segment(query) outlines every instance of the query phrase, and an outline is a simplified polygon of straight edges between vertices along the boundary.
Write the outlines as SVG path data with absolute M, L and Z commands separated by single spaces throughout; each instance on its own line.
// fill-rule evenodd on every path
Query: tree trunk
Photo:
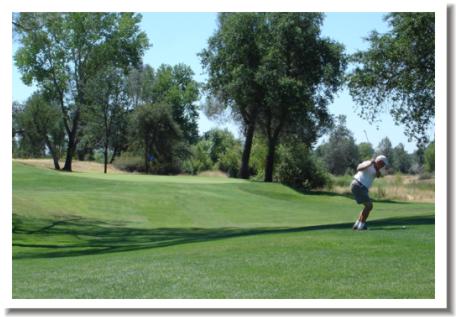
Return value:
M 76 144 L 77 146 L 76 138 L 79 121 L 79 118 L 80 114 L 78 109 L 73 120 L 73 126 L 71 131 L 70 132 L 68 140 L 68 144 L 67 153 L 64 166 L 62 170 L 70 172 L 72 171 L 72 160 L 76 150 Z
M 111 157 L 109 164 L 113 164 L 114 160 L 117 155 L 118 150 L 117 147 L 114 147 L 112 156 Z
M 76 143 L 73 135 L 74 135 L 73 131 L 70 135 L 68 142 L 68 146 L 67 151 L 65 162 L 63 169 L 65 171 L 71 172 L 72 170 L 72 159 L 75 151 L 76 145 Z
M 240 177 L 244 179 L 248 179 L 250 175 L 249 164 L 250 155 L 252 146 L 255 127 L 255 124 L 250 124 L 247 128 L 246 138 L 245 141 L 242 155 L 242 159 L 240 173 Z
M 268 153 L 266 158 L 265 175 L 264 181 L 267 182 L 272 182 L 273 178 L 273 171 L 275 155 L 276 145 L 276 141 L 277 140 L 273 139 L 272 140 L 268 140 Z
M 58 155 L 57 154 L 55 149 L 48 138 L 46 136 L 46 144 L 51 154 L 53 159 L 54 167 L 56 170 L 60 170 L 59 159 Z
M 108 145 L 106 141 L 104 148 L 104 173 L 107 174 L 107 170 L 108 158 Z

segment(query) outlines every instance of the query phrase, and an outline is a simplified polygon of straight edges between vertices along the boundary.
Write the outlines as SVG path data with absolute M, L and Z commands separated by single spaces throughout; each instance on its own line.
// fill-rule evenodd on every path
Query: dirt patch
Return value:
M 72 170 L 76 172 L 104 173 L 104 165 L 100 163 L 96 162 L 82 161 L 72 160 Z M 13 162 L 18 162 L 38 167 L 50 169 L 54 169 L 54 165 L 52 159 L 13 159 Z M 124 174 L 127 173 L 120 170 L 109 164 L 108 164 L 107 168 L 107 172 L 111 174 Z M 63 161 L 58 162 L 62 168 L 64 164 Z

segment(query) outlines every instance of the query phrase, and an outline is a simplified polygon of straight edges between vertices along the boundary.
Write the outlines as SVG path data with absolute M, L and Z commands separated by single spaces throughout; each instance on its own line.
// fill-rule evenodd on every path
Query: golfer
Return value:
M 373 181 L 375 177 L 380 177 L 381 175 L 380 170 L 388 164 L 387 158 L 383 155 L 379 155 L 373 160 L 369 161 L 365 161 L 358 165 L 357 171 L 351 184 L 351 190 L 357 203 L 359 204 L 363 204 L 364 206 L 363 210 L 361 211 L 357 220 L 353 226 L 353 230 L 367 230 L 366 221 L 368 217 L 370 212 L 373 208 L 372 200 L 369 198 L 368 191 L 371 186 Z

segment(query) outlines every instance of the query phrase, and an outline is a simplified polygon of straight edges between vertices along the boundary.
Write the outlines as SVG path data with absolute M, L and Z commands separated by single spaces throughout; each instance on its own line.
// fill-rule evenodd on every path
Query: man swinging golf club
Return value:
M 375 177 L 380 177 L 381 175 L 380 170 L 388 164 L 387 158 L 383 155 L 380 155 L 375 158 L 375 160 L 365 161 L 358 165 L 357 171 L 351 184 L 351 190 L 357 203 L 359 204 L 363 204 L 364 206 L 363 210 L 361 211 L 357 220 L 353 226 L 353 230 L 367 230 L 366 221 L 368 217 L 370 212 L 373 208 L 372 200 L 369 198 L 368 191 L 371 186 L 373 181 Z

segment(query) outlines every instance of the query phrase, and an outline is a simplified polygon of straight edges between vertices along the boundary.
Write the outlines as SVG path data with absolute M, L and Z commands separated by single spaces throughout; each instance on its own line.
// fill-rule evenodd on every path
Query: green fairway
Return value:
M 13 298 L 434 298 L 434 204 L 391 201 L 375 201 L 367 232 L 353 232 L 350 228 L 361 208 L 349 197 L 329 193 L 325 194 L 304 195 L 282 185 L 226 178 L 179 176 L 151 176 L 127 174 L 67 173 L 37 168 L 13 162 Z

